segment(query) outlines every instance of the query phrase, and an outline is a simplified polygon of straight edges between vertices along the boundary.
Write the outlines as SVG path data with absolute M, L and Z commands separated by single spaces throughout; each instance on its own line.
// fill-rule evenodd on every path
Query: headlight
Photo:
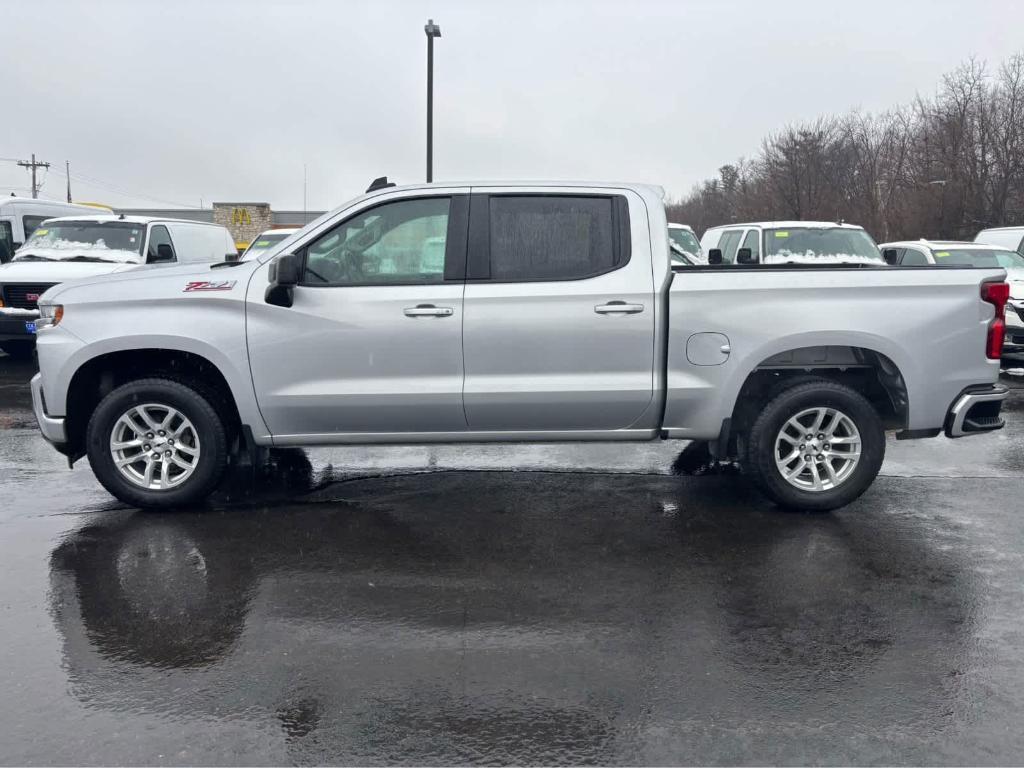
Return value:
M 62 320 L 64 311 L 63 305 L 55 304 L 38 304 L 40 315 L 36 322 L 37 331 L 44 328 L 56 326 Z

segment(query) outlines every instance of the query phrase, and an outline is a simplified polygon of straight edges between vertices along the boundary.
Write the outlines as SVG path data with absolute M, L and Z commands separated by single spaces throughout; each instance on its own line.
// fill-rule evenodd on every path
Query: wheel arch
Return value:
M 765 350 L 767 354 L 752 356 L 758 361 L 750 367 L 740 383 L 718 445 L 719 452 L 730 452 L 734 449 L 736 436 L 748 430 L 757 414 L 766 403 L 781 391 L 810 378 L 822 378 L 846 385 L 865 396 L 878 413 L 886 429 L 906 430 L 910 416 L 910 389 L 904 368 L 893 359 L 891 344 L 873 345 L 827 343 Z
M 252 392 L 251 381 L 244 381 L 245 388 L 239 389 L 239 374 L 233 369 L 214 358 L 219 357 L 185 349 L 166 346 L 138 346 L 98 350 L 89 357 L 78 362 L 69 378 L 64 401 L 70 454 L 73 459 L 84 455 L 85 432 L 90 416 L 102 398 L 115 388 L 130 381 L 152 377 L 164 377 L 191 384 L 206 396 L 224 417 L 225 426 L 236 432 L 242 425 L 252 425 L 254 407 L 236 395 L 240 390 L 243 394 Z

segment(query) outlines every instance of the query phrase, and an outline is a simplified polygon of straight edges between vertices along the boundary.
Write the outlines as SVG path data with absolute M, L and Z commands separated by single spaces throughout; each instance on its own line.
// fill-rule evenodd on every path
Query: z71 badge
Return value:
M 213 291 L 225 291 L 233 289 L 237 281 L 232 280 L 230 281 L 195 281 L 187 283 L 183 291 L 184 292 Z

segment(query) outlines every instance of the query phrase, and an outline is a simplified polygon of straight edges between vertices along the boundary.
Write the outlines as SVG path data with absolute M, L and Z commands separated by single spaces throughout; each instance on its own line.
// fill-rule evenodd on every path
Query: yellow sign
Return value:
M 235 207 L 232 211 L 232 223 L 236 225 L 251 225 L 252 223 L 251 216 L 246 208 Z

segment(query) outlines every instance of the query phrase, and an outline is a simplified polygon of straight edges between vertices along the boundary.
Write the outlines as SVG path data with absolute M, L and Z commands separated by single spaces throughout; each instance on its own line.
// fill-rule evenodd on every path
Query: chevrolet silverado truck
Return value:
M 682 440 L 706 442 L 715 458 L 737 460 L 750 478 L 782 507 L 824 511 L 850 503 L 866 490 L 880 470 L 888 429 L 900 438 L 957 437 L 999 429 L 1006 389 L 997 383 L 1007 295 L 1004 269 L 850 265 L 671 266 L 661 188 L 635 184 L 551 183 L 461 183 L 396 187 L 378 179 L 368 192 L 314 221 L 272 249 L 249 260 L 127 272 L 60 284 L 41 297 L 38 336 L 39 373 L 31 382 L 34 411 L 44 437 L 73 462 L 85 455 L 108 492 L 132 506 L 156 508 L 195 504 L 215 490 L 227 467 L 274 446 L 551 441 L 621 441 Z

